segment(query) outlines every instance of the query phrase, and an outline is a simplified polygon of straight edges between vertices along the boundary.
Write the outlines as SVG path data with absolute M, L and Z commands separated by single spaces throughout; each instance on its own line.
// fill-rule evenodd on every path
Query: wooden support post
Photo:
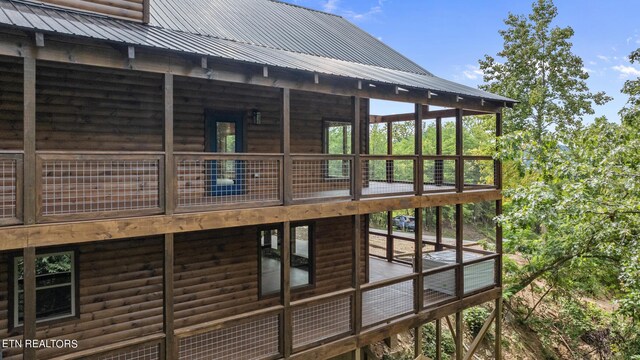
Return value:
M 352 97 L 352 119 L 353 123 L 352 134 L 352 149 L 354 156 L 354 173 L 352 174 L 354 183 L 353 189 L 354 189 L 353 197 L 355 200 L 359 200 L 362 194 L 362 166 L 360 157 L 361 153 L 362 145 L 361 122 L 360 101 L 360 97 Z
M 24 300 L 23 307 L 23 344 L 26 344 L 26 340 L 36 340 L 36 275 L 35 271 L 36 256 L 35 247 L 27 247 L 23 249 L 23 296 Z M 23 349 L 23 359 L 28 360 L 32 360 L 36 359 L 36 348 L 31 346 L 25 346 Z
M 435 232 L 436 240 L 435 251 L 442 251 L 443 249 L 442 243 L 443 237 L 442 216 L 442 207 L 438 206 L 437 208 L 436 206 L 436 220 L 435 218 L 436 225 Z
M 464 188 L 464 165 L 463 154 L 464 150 L 463 135 L 463 128 L 462 109 L 457 107 L 456 112 L 456 122 L 455 126 L 456 130 L 456 154 L 457 158 L 456 175 L 457 192 L 462 192 Z
M 414 272 L 417 273 L 416 283 L 414 287 L 415 291 L 414 305 L 416 313 L 418 313 L 423 309 L 424 295 L 424 280 L 422 256 L 424 214 L 423 209 L 419 208 L 414 209 L 415 225 L 414 233 L 415 237 L 414 246 L 415 244 L 414 253 Z
M 441 319 L 437 319 L 435 322 L 436 332 L 435 340 L 436 344 L 436 353 L 435 360 L 442 360 L 442 344 L 441 346 L 442 338 L 442 323 Z
M 387 155 L 393 155 L 393 122 L 389 121 L 387 123 Z M 389 183 L 393 182 L 394 178 L 393 160 L 386 160 L 386 179 Z
M 44 34 L 40 32 L 36 32 L 35 35 L 35 39 L 36 47 L 44 47 L 45 45 L 44 38 Z
M 352 315 L 354 334 L 359 334 L 362 326 L 362 300 L 361 285 L 360 270 L 362 265 L 361 261 L 362 257 L 362 231 L 361 233 L 362 224 L 360 215 L 355 215 L 353 218 L 353 225 L 354 229 L 353 234 L 354 238 L 352 243 L 353 245 L 353 256 L 352 285 L 355 290 L 354 298 L 352 304 Z
M 128 59 L 131 60 L 135 59 L 135 47 L 131 45 L 129 45 L 127 51 Z
M 292 314 L 290 305 L 291 299 L 291 281 L 290 277 L 291 259 L 291 226 L 289 221 L 283 223 L 281 270 L 281 300 L 283 307 L 283 332 L 282 336 L 283 340 L 283 354 L 285 358 L 289 358 L 292 352 Z
M 174 332 L 174 234 L 165 234 L 164 241 L 163 281 L 163 327 L 165 335 L 165 349 L 164 354 L 166 360 L 170 360 L 177 359 L 177 354 L 178 350 L 175 343 Z
M 391 262 L 393 259 L 394 242 L 393 235 L 393 217 L 392 219 L 393 214 L 392 211 L 387 211 L 387 232 L 386 253 L 387 261 Z
M 282 133 L 282 150 L 284 158 L 283 169 L 283 186 L 284 204 L 287 205 L 291 204 L 292 200 L 292 186 L 293 182 L 292 177 L 292 166 L 290 140 L 291 133 L 290 128 L 290 89 L 286 88 L 282 89 L 281 103 L 282 109 L 281 127 Z
M 424 173 L 423 150 L 422 122 L 423 114 L 423 105 L 417 102 L 415 105 L 415 154 L 419 157 L 416 166 L 417 168 L 415 172 L 416 176 L 415 182 L 416 186 L 416 194 L 421 196 L 424 192 Z
M 435 160 L 434 173 L 434 181 L 436 185 L 442 185 L 444 180 L 444 160 Z M 436 121 L 436 155 L 442 155 L 442 118 L 437 116 Z
M 458 265 L 458 269 L 456 279 L 456 294 L 459 299 L 462 299 L 464 295 L 464 276 L 463 253 L 463 240 L 464 236 L 463 221 L 464 221 L 463 204 L 456 204 L 456 262 Z
M 463 320 L 462 311 L 457 311 L 456 314 L 456 334 L 455 338 L 456 348 L 456 360 L 463 360 L 464 352 L 463 340 L 464 338 Z
M 502 189 L 502 164 L 500 160 L 495 160 L 495 172 L 494 177 L 495 175 L 494 183 L 498 189 Z M 496 116 L 496 135 L 498 141 L 502 135 L 502 113 L 497 111 Z
M 173 83 L 173 74 L 166 73 L 164 76 L 164 137 L 164 175 L 165 179 L 164 184 L 164 208 L 167 215 L 173 214 L 175 207 L 175 194 L 176 184 L 174 164 L 174 122 Z
M 502 358 L 502 305 L 502 299 L 501 297 L 495 300 L 495 341 L 494 358 L 497 360 L 501 360 Z
M 35 224 L 37 215 L 36 192 L 42 189 L 36 189 L 36 89 L 36 60 L 31 57 L 24 57 L 23 101 L 24 105 L 23 112 L 23 149 L 24 153 L 23 172 L 23 179 L 24 183 L 23 190 L 23 221 L 25 225 Z
M 414 358 L 417 358 L 422 355 L 422 344 L 423 340 L 422 327 L 418 326 L 419 327 L 414 328 Z

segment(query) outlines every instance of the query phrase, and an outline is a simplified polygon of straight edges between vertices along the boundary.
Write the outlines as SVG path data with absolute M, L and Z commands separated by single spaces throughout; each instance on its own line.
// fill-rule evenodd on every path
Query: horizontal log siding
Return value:
M 239 228 L 180 234 L 176 234 L 175 251 L 175 323 L 178 328 L 215 320 L 279 304 L 279 298 L 272 296 L 260 300 L 258 286 L 258 248 L 257 227 L 243 227 Z M 350 217 L 320 219 L 316 223 L 316 281 L 313 287 L 303 290 L 294 291 L 292 297 L 293 301 L 351 287 L 352 226 Z
M 22 150 L 23 146 L 23 65 L 21 59 L 16 58 L 0 57 L 0 150 Z
M 201 152 L 205 151 L 205 123 L 204 119 L 205 109 L 224 111 L 237 111 L 245 114 L 244 126 L 246 134 L 245 151 L 249 153 L 279 153 L 281 140 L 280 120 L 281 116 L 280 95 L 279 89 L 196 79 L 192 79 L 181 77 L 175 77 L 174 84 L 174 145 L 175 151 L 182 151 Z M 261 112 L 261 124 L 253 124 L 251 117 L 253 109 Z
M 143 21 L 143 8 L 144 4 L 143 0 L 42 0 L 34 1 L 32 2 L 44 3 L 65 8 L 75 9 L 81 11 L 95 13 L 103 15 L 137 21 Z
M 163 247 L 162 240 L 158 238 L 132 239 L 108 243 L 92 243 L 78 246 L 79 270 L 78 274 L 80 311 L 77 318 L 55 321 L 48 324 L 39 324 L 37 330 L 37 339 L 77 339 L 79 345 L 77 349 L 62 349 L 50 348 L 37 350 L 37 359 L 47 359 L 60 355 L 92 348 L 162 332 L 162 277 Z M 1 258 L 0 277 L 0 337 L 5 338 L 12 335 L 16 338 L 22 338 L 17 332 L 8 332 L 7 316 L 11 312 L 8 308 L 8 257 L 5 253 Z M 4 354 L 6 359 L 18 359 L 22 357 L 13 349 L 7 349 Z
M 37 116 L 36 133 L 38 150 L 93 150 L 116 151 L 162 151 L 163 119 L 164 106 L 163 102 L 162 77 L 157 74 L 129 71 L 118 71 L 74 65 L 67 65 L 39 62 L 36 71 L 36 104 Z

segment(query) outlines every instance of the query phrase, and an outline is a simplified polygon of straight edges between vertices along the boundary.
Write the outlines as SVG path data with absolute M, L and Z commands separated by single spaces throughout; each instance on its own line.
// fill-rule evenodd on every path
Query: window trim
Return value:
M 72 319 L 77 319 L 80 317 L 79 284 L 79 260 L 77 247 L 72 248 L 66 247 L 53 250 L 41 251 L 36 251 L 36 258 L 55 255 L 68 254 L 70 253 L 72 258 L 71 262 L 72 268 L 70 272 L 71 276 L 71 292 L 71 314 L 60 315 L 41 319 L 36 319 L 36 324 L 40 325 L 43 324 L 55 323 Z M 23 258 L 23 253 L 13 253 L 10 257 L 8 264 L 8 273 L 9 277 L 8 286 L 8 323 L 10 330 L 20 330 L 24 327 L 24 322 L 19 322 L 18 304 L 19 304 L 18 296 L 20 292 L 18 289 L 17 268 L 17 259 Z M 37 300 L 37 292 L 38 288 L 36 286 L 36 302 Z
M 304 226 L 308 226 L 310 239 L 309 256 L 311 262 L 309 278 L 309 284 L 296 286 L 290 288 L 291 293 L 300 292 L 316 288 L 316 225 L 314 221 L 305 221 L 301 222 L 290 223 L 289 231 L 292 231 L 294 227 Z M 259 300 L 277 297 L 281 295 L 283 288 L 280 282 L 280 289 L 271 293 L 263 294 L 262 275 L 262 260 L 261 235 L 262 231 L 279 230 L 278 240 L 283 241 L 283 224 L 274 224 L 272 225 L 265 225 L 257 227 L 257 236 L 258 268 L 258 296 Z M 281 266 L 280 276 L 282 277 L 282 271 L 283 267 Z M 291 261 L 291 252 L 289 261 Z M 282 256 L 280 260 L 282 264 Z

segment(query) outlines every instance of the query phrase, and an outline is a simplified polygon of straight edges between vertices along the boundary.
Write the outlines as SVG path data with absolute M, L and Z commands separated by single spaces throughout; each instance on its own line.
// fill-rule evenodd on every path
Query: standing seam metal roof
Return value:
M 250 18 L 253 11 L 264 8 L 268 11 L 276 12 L 294 9 L 295 13 L 268 15 L 273 21 L 276 15 L 284 19 L 280 23 L 249 30 L 247 24 L 237 27 L 230 27 L 226 36 L 239 39 L 225 39 L 211 35 L 193 33 L 199 29 L 187 29 L 185 13 L 168 5 L 180 3 L 201 3 L 205 0 L 154 0 L 152 4 L 164 4 L 166 7 L 153 5 L 152 21 L 149 25 L 14 0 L 0 0 L 0 26 L 7 26 L 36 31 L 89 38 L 105 41 L 207 56 L 263 65 L 300 70 L 361 80 L 395 85 L 408 88 L 416 88 L 500 101 L 513 102 L 511 99 L 452 82 L 432 75 L 377 40 L 369 43 L 370 47 L 360 47 L 358 52 L 351 44 L 371 36 L 340 17 L 270 0 L 215 0 L 211 3 L 227 5 L 221 13 L 228 16 L 223 20 L 218 16 L 216 29 L 225 29 L 226 24 L 240 17 Z M 286 27 L 292 21 L 300 21 L 307 18 L 329 28 L 351 27 L 351 31 L 332 47 L 332 38 L 313 37 L 308 33 L 301 37 L 286 34 L 295 34 L 299 31 L 313 32 L 314 27 L 299 24 L 290 29 Z M 181 19 L 181 23 L 172 25 L 164 22 L 172 18 L 164 14 L 163 24 L 176 29 L 161 26 L 158 19 L 163 10 Z M 190 26 L 205 27 L 207 19 L 199 17 Z M 231 2 L 243 4 L 249 8 L 237 9 L 229 6 Z M 266 29 L 279 34 L 260 35 Z M 246 38 L 240 39 L 238 34 L 244 34 Z M 282 49 L 267 44 L 281 45 Z M 406 70 L 411 68 L 419 72 Z M 379 65 L 375 61 L 388 66 Z M 249 5 L 256 4 L 255 8 Z

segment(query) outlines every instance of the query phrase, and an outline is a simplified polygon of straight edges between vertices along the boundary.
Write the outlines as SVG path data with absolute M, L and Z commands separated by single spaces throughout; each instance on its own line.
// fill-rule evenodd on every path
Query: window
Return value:
M 35 267 L 36 275 L 36 321 L 53 320 L 76 315 L 75 266 L 75 253 L 71 251 L 60 252 L 37 255 Z M 13 326 L 22 326 L 24 317 L 24 257 L 13 257 Z
M 334 155 L 348 155 L 352 153 L 352 138 L 351 131 L 352 127 L 351 122 L 347 121 L 334 120 L 328 121 L 323 122 L 324 129 L 323 130 L 324 153 Z M 327 172 L 326 177 L 333 178 L 342 178 L 349 177 L 349 162 L 346 160 L 327 160 Z
M 304 288 L 313 285 L 314 278 L 313 243 L 313 226 L 308 224 L 300 224 L 298 225 L 292 225 L 290 229 L 291 233 L 290 276 L 290 288 L 295 289 Z M 272 228 L 262 229 L 258 232 L 260 252 L 260 295 L 263 296 L 267 295 L 278 294 L 281 288 L 282 238 L 280 228 L 274 227 Z

